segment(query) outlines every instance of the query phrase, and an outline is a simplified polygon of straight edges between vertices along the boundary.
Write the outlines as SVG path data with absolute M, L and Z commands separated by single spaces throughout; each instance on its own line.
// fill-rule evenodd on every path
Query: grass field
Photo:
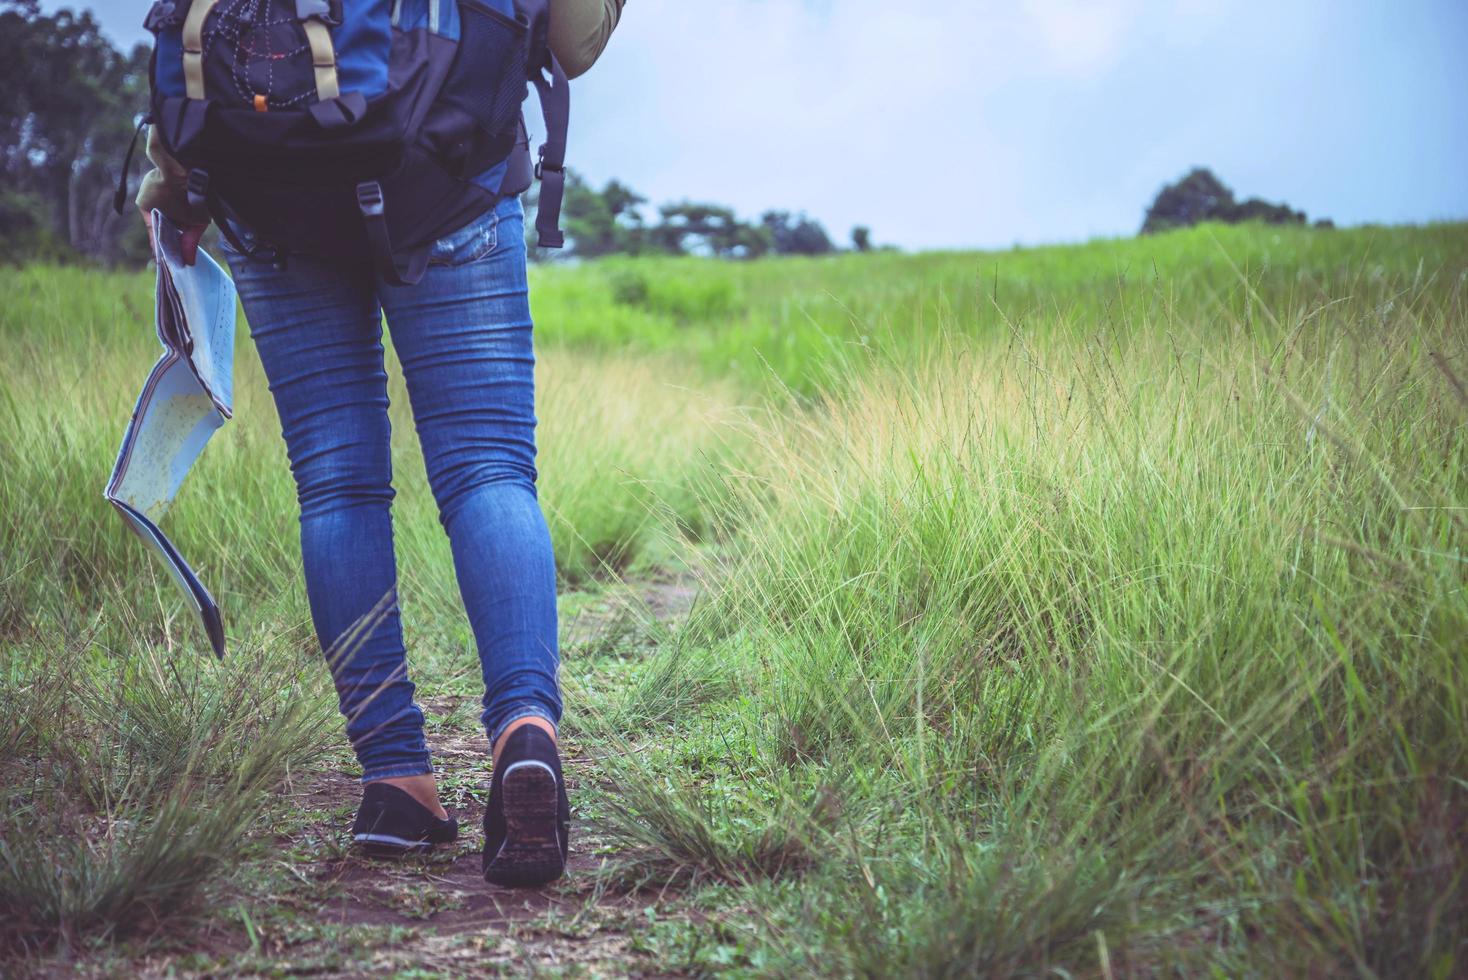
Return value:
M 456 853 L 379 870 L 346 851 L 355 773 L 306 619 L 290 476 L 258 359 L 242 331 L 235 415 L 187 482 L 167 526 L 221 602 L 233 651 L 223 664 L 100 495 L 138 385 L 154 359 L 150 276 L 52 267 L 0 271 L 0 844 L 0 973 L 229 973 L 921 975 L 1330 975 L 1458 977 L 1468 965 L 1468 225 L 1341 230 L 1205 227 L 1143 239 L 993 253 L 879 254 L 746 263 L 646 259 L 534 270 L 532 287 L 540 353 L 541 485 L 562 571 L 566 737 L 578 834 L 569 878 L 530 899 L 471 881 L 487 760 L 474 724 L 478 669 L 400 385 L 394 387 L 397 528 L 406 631 L 448 802 L 471 832 Z

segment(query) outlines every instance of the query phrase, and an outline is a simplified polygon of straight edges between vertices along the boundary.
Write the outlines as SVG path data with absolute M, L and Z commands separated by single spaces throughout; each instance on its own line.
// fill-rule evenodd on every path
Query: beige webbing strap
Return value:
M 187 96 L 192 99 L 201 99 L 205 97 L 203 66 L 203 28 L 208 15 L 220 0 L 193 0 L 182 29 L 183 65 Z M 306 19 L 302 24 L 310 49 L 318 99 L 322 101 L 336 98 L 339 93 L 334 47 L 328 26 L 316 19 Z
M 193 0 L 183 25 L 181 35 L 183 54 L 183 65 L 187 97 L 193 99 L 203 99 L 205 94 L 204 87 L 202 34 L 205 21 L 218 0 Z
M 337 70 L 332 39 L 327 25 L 314 17 L 301 22 L 311 51 L 318 100 L 324 102 L 337 97 L 339 93 Z

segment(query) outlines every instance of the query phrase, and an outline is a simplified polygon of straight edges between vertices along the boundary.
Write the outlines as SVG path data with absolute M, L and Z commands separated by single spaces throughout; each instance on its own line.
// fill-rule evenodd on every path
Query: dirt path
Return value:
M 482 811 L 491 773 L 485 740 L 476 723 L 478 702 L 469 696 L 451 695 L 423 699 L 443 803 L 460 820 L 460 839 L 454 847 L 424 858 L 387 862 L 363 858 L 347 847 L 345 831 L 360 795 L 356 779 L 331 767 L 307 774 L 287 791 L 297 803 L 275 838 L 280 854 L 264 893 L 241 901 L 239 921 L 212 936 L 214 960 L 205 973 L 289 972 L 326 976 L 366 976 L 418 971 L 451 976 L 539 973 L 562 975 L 625 975 L 651 963 L 637 949 L 628 926 L 644 919 L 648 907 L 670 896 L 625 894 L 606 887 L 598 874 L 608 854 L 606 842 L 578 802 L 578 790 L 595 776 L 587 748 L 569 734 L 563 740 L 563 762 L 573 806 L 573 824 L 567 876 L 542 890 L 512 890 L 489 885 L 481 877 Z M 598 644 L 607 632 L 625 631 L 628 614 L 662 626 L 673 626 L 687 614 L 697 594 L 691 581 L 648 582 L 577 615 L 567 628 L 568 646 Z M 169 957 L 167 971 L 184 965 Z

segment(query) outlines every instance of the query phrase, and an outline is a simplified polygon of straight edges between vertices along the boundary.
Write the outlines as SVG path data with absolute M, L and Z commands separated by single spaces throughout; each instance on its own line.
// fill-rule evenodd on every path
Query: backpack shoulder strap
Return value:
M 302 20 L 301 25 L 311 51 L 315 85 L 319 102 L 324 103 L 338 97 L 340 93 L 334 47 L 328 25 L 317 17 L 311 16 Z
M 181 34 L 183 68 L 187 97 L 191 99 L 203 99 L 205 95 L 203 64 L 203 27 L 208 16 L 219 0 L 193 0 L 183 23 Z

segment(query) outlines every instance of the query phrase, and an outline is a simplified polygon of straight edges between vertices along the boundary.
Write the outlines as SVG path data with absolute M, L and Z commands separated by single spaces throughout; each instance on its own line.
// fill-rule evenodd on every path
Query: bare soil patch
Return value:
M 637 972 L 627 925 L 640 919 L 646 906 L 677 897 L 669 892 L 630 894 L 608 887 L 598 873 L 610 856 L 606 841 L 578 801 L 595 772 L 591 756 L 572 734 L 562 735 L 563 762 L 573 813 L 567 873 L 562 880 L 539 890 L 509 889 L 489 884 L 481 877 L 482 819 L 491 773 L 487 739 L 477 727 L 478 700 L 458 694 L 424 698 L 425 714 L 446 724 L 430 725 L 428 735 L 445 807 L 460 820 L 460 841 L 428 857 L 394 861 L 368 859 L 345 846 L 345 830 L 359 798 L 360 784 L 346 772 L 318 771 L 297 786 L 301 820 L 276 839 L 282 849 L 299 851 L 301 840 L 341 842 L 295 864 L 304 891 L 317 899 L 316 920 L 346 933 L 364 927 L 403 936 L 379 948 L 373 956 L 374 967 L 413 968 L 468 975 L 534 969 L 599 975 Z M 687 616 L 698 591 L 691 579 L 677 578 L 643 584 L 578 615 L 572 633 L 586 637 L 625 620 L 630 602 L 641 616 L 669 626 Z

